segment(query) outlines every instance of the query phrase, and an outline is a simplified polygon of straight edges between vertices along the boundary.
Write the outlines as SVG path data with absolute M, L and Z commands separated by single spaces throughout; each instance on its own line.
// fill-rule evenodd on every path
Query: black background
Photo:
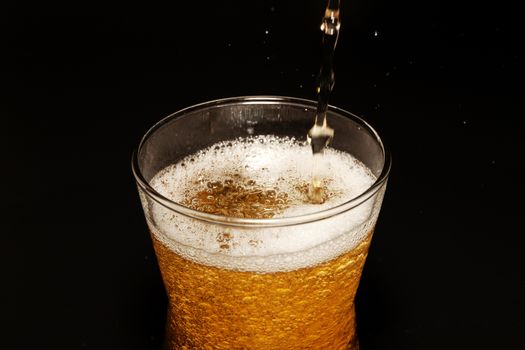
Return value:
M 37 3 L 1 3 L 1 88 L 0 103 L 2 151 L 1 252 L 0 347 L 10 349 L 158 349 L 162 336 L 166 300 L 129 164 L 132 151 L 145 131 L 161 117 L 195 103 L 223 97 L 260 94 L 287 95 L 315 99 L 315 77 L 319 68 L 320 20 L 325 5 L 324 1 L 208 1 L 162 4 Z M 381 133 L 395 159 L 389 185 L 357 299 L 359 335 L 363 349 L 523 349 L 525 345 L 525 282 L 523 256 L 523 231 L 517 221 L 522 211 L 524 134 L 522 55 L 523 38 L 519 33 L 519 12 L 507 2 L 354 0 L 342 3 L 343 24 L 335 59 L 336 83 L 331 103 L 363 116 Z

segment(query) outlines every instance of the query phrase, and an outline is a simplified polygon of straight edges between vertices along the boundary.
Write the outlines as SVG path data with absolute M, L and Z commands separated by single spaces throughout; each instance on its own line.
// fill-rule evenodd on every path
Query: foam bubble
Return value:
M 270 188 L 288 195 L 288 207 L 277 213 L 277 217 L 290 217 L 327 209 L 346 202 L 362 193 L 374 183 L 375 178 L 367 168 L 349 154 L 328 148 L 315 160 L 308 145 L 293 139 L 270 136 L 259 136 L 251 138 L 219 143 L 183 159 L 159 172 L 151 181 L 151 186 L 164 196 L 176 202 L 183 203 L 196 192 L 205 188 L 208 182 L 224 180 L 234 174 L 253 181 L 262 188 Z M 331 259 L 353 248 L 371 233 L 380 207 L 375 204 L 377 195 L 353 209 L 324 220 L 294 226 L 263 228 L 243 228 L 212 224 L 196 220 L 174 212 L 153 202 L 148 223 L 154 235 L 178 254 L 197 262 L 220 267 L 249 271 L 268 272 L 289 270 L 312 265 Z M 298 190 L 298 184 L 309 184 L 314 173 L 326 183 L 331 196 L 324 204 L 305 204 L 304 193 Z

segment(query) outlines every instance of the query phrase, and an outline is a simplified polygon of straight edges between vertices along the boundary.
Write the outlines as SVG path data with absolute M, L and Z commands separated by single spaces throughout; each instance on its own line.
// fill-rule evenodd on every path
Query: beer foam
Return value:
M 273 136 L 258 136 L 250 138 L 218 143 L 185 158 L 159 172 L 149 183 L 156 191 L 173 201 L 183 204 L 188 201 L 188 196 L 206 188 L 207 184 L 235 176 L 252 181 L 259 187 L 287 194 L 288 202 L 286 207 L 276 213 L 275 217 L 283 218 L 303 215 L 335 207 L 352 199 L 366 191 L 376 179 L 369 169 L 349 154 L 329 148 L 325 149 L 324 154 L 312 156 L 310 145 L 292 139 Z M 148 223 L 154 236 L 177 253 L 191 260 L 213 266 L 249 271 L 268 272 L 283 271 L 314 265 L 333 258 L 352 249 L 371 234 L 379 209 L 377 194 L 360 205 L 343 213 L 318 221 L 291 226 L 260 228 L 245 228 L 208 223 L 179 214 L 155 202 L 150 203 Z M 330 195 L 329 199 L 322 204 L 309 204 L 305 199 L 305 193 L 298 190 L 298 184 L 310 184 L 314 175 L 325 183 Z

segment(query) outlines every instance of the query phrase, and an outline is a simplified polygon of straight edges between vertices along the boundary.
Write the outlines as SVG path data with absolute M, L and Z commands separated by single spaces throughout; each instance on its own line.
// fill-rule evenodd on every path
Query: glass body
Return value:
M 333 208 L 298 216 L 263 219 L 234 218 L 203 213 L 174 202 L 155 191 L 150 184 L 151 179 L 161 170 L 187 156 L 221 141 L 256 135 L 289 136 L 303 141 L 315 118 L 316 102 L 288 97 L 255 96 L 216 100 L 184 109 L 163 119 L 147 132 L 134 155 L 132 165 L 144 211 L 157 256 L 169 303 L 166 330 L 166 347 L 172 349 L 357 349 L 354 299 L 385 189 L 390 166 L 390 159 L 377 133 L 362 119 L 346 111 L 333 107 L 329 109 L 328 123 L 336 132 L 330 147 L 352 154 L 376 176 L 374 184 L 358 197 Z M 318 232 L 335 227 L 338 233 L 329 240 L 297 251 L 281 252 L 271 255 L 249 255 L 233 256 L 225 252 L 209 252 L 178 239 L 188 225 L 198 228 L 197 233 L 204 240 L 221 232 L 248 238 L 256 230 L 259 237 L 287 236 L 288 242 L 299 241 L 303 232 Z M 174 227 L 163 226 L 156 219 L 159 214 L 171 216 Z M 330 252 L 319 259 L 319 251 Z

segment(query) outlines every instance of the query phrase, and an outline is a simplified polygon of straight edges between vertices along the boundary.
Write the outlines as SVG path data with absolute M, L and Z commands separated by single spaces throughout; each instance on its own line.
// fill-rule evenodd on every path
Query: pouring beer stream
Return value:
M 320 204 L 325 201 L 325 196 L 321 181 L 318 177 L 318 158 L 322 153 L 324 149 L 331 141 L 334 135 L 334 130 L 328 126 L 327 120 L 328 102 L 331 93 L 335 82 L 335 77 L 333 67 L 333 59 L 341 25 L 340 16 L 340 0 L 328 0 L 327 6 L 324 15 L 320 28 L 322 32 L 322 48 L 321 67 L 319 72 L 317 88 L 318 100 L 317 111 L 313 127 L 307 132 L 307 141 L 311 145 L 314 158 L 314 164 L 312 180 L 308 193 L 308 197 L 312 203 Z

